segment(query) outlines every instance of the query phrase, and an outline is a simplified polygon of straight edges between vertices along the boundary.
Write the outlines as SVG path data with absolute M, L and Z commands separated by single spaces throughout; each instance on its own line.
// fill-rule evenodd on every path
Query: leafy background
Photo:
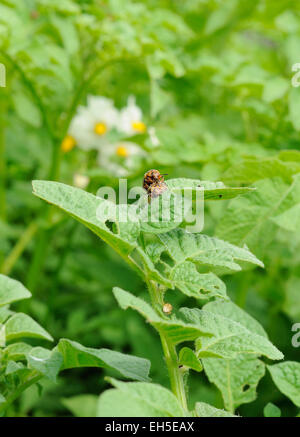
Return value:
M 75 148 L 68 154 L 61 154 L 60 146 L 79 103 L 84 104 L 88 94 L 110 97 L 122 108 L 130 94 L 135 95 L 147 124 L 155 127 L 161 145 L 153 147 L 146 134 L 133 138 L 147 154 L 145 160 L 129 179 L 129 186 L 141 185 L 144 172 L 150 168 L 157 168 L 169 178 L 184 177 L 223 182 L 232 186 L 254 185 L 256 192 L 230 200 L 206 202 L 204 232 L 240 246 L 246 244 L 253 253 L 265 263 L 265 269 L 248 266 L 241 272 L 220 271 L 231 299 L 261 323 L 271 340 L 284 354 L 287 361 L 299 361 L 299 349 L 291 346 L 292 324 L 300 320 L 299 226 L 300 222 L 300 89 L 291 86 L 292 65 L 300 61 L 300 7 L 293 1 L 222 1 L 188 0 L 184 2 L 161 1 L 33 0 L 2 0 L 0 6 L 0 60 L 6 67 L 7 87 L 0 89 L 0 202 L 1 272 L 19 280 L 28 287 L 34 297 L 13 306 L 35 318 L 56 340 L 65 337 L 90 347 L 107 348 L 151 359 L 151 377 L 157 383 L 168 386 L 167 374 L 158 339 L 150 326 L 131 310 L 124 312 L 117 305 L 111 289 L 117 286 L 142 297 L 147 294 L 141 281 L 114 252 L 89 231 L 66 216 L 47 207 L 32 195 L 31 179 L 51 179 L 73 184 L 74 173 L 80 171 L 91 177 L 87 190 L 95 194 L 100 185 L 118 186 L 118 179 L 97 165 L 95 154 Z M 41 394 L 36 386 L 28 389 L 9 411 L 9 415 L 89 415 L 95 407 L 95 398 L 109 386 L 99 369 L 77 369 L 60 374 L 57 383 L 47 381 Z M 268 372 L 257 386 L 258 397 L 240 392 L 241 405 L 236 411 L 243 416 L 262 416 L 265 405 L 271 402 L 281 409 L 283 416 L 295 416 L 298 408 L 276 388 Z M 190 376 L 190 405 L 200 400 L 220 408 L 225 407 L 221 394 L 203 373 Z M 169 291 L 167 297 L 173 305 L 188 306 L 191 300 L 177 292 Z M 204 364 L 208 377 L 211 358 L 206 358 Z

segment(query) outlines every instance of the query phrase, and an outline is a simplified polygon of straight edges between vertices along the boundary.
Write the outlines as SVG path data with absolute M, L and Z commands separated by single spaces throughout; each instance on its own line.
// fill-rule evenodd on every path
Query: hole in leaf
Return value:
M 115 223 L 109 220 L 106 220 L 105 223 L 106 226 L 112 233 L 117 234 L 117 229 Z
M 244 393 L 245 392 L 250 388 L 250 385 L 249 384 L 245 384 L 242 389 Z
M 219 198 L 222 198 L 222 194 L 221 195 L 220 193 Z

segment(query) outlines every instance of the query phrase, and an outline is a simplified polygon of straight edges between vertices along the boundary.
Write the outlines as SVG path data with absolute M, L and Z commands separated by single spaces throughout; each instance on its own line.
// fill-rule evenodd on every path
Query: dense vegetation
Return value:
M 6 68 L 6 86 L 0 88 L 0 410 L 2 416 L 108 416 L 112 415 L 179 416 L 185 415 L 298 416 L 300 404 L 299 324 L 300 320 L 300 149 L 300 77 L 300 9 L 294 1 L 187 0 L 182 2 L 146 0 L 2 0 L 0 4 L 0 61 Z M 111 206 L 109 201 L 96 196 L 99 187 L 119 188 L 119 178 L 127 178 L 129 188 L 142 185 L 144 173 L 153 167 L 166 175 L 167 191 L 149 203 L 158 203 L 187 187 L 193 194 L 200 186 L 205 200 L 205 225 L 202 233 L 188 233 L 185 222 L 172 217 L 167 222 L 129 221 L 124 225 L 104 213 L 95 217 L 98 206 Z

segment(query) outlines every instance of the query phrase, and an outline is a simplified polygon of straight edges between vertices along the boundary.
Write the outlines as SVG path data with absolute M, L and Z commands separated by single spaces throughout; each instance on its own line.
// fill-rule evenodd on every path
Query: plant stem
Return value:
M 185 389 L 184 385 L 183 376 L 179 368 L 178 358 L 175 346 L 170 342 L 163 332 L 158 333 L 160 336 L 162 347 L 167 367 L 170 380 L 171 389 L 172 391 L 179 401 L 184 410 L 187 410 L 187 402 Z M 146 280 L 153 307 L 156 308 L 163 305 L 163 300 L 162 295 L 159 291 L 155 283 L 150 280 Z
M 31 222 L 31 223 L 23 233 L 10 253 L 3 263 L 0 269 L 0 272 L 6 275 L 9 275 L 12 269 L 17 261 L 32 238 L 36 232 L 38 228 L 36 223 L 35 222 Z
M 48 177 L 50 181 L 51 180 L 55 181 L 59 179 L 60 170 L 60 166 L 62 157 L 61 142 L 62 140 L 58 138 L 53 138 L 52 151 L 51 163 Z
M 29 268 L 26 284 L 28 289 L 32 292 L 34 292 L 36 287 L 41 270 L 46 256 L 49 239 L 50 229 L 40 229 L 38 236 L 38 240 L 34 252 L 32 261 Z
M 38 279 L 47 254 L 48 243 L 50 238 L 51 233 L 51 229 L 52 217 L 54 211 L 52 206 L 46 204 L 44 208 L 44 216 L 45 220 L 46 228 L 40 229 L 38 236 L 38 240 L 34 252 L 32 261 L 28 272 L 26 284 L 30 291 L 34 292 L 37 285 Z M 53 146 L 53 150 L 51 164 L 48 179 L 51 180 L 58 180 L 60 171 L 61 155 L 60 142 L 54 142 Z

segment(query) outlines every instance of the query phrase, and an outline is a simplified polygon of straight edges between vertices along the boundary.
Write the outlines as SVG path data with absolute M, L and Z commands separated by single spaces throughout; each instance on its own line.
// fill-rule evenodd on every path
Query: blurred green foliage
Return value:
M 14 306 L 37 319 L 56 340 L 66 337 L 91 347 L 105 347 L 151 359 L 152 380 L 167 386 L 168 380 L 158 338 L 135 312 L 124 313 L 117 305 L 111 292 L 113 285 L 129 290 L 142 298 L 146 292 L 138 276 L 108 247 L 82 226 L 42 203 L 31 194 L 31 179 L 51 179 L 73 184 L 73 175 L 79 171 L 91 177 L 87 190 L 95 194 L 100 185 L 118 186 L 118 179 L 98 166 L 94 151 L 86 152 L 75 147 L 70 153 L 62 154 L 60 147 L 79 104 L 85 104 L 87 95 L 103 95 L 112 99 L 120 109 L 130 94 L 135 95 L 147 125 L 154 127 L 160 144 L 154 148 L 147 134 L 133 138 L 147 154 L 146 162 L 129 179 L 129 186 L 141 185 L 144 172 L 150 168 L 157 168 L 169 178 L 185 177 L 224 182 L 233 186 L 253 185 L 258 191 L 236 199 L 206 203 L 205 232 L 240 246 L 246 245 L 265 263 L 265 269 L 249 267 L 233 276 L 226 270 L 222 276 L 231 299 L 261 323 L 272 341 L 284 354 L 287 361 L 299 361 L 299 349 L 292 346 L 292 325 L 300 320 L 300 239 L 299 235 L 300 215 L 300 89 L 292 85 L 293 65 L 300 62 L 300 6 L 294 1 L 187 0 L 179 3 L 168 0 L 123 1 L 116 0 L 2 0 L 0 6 L 0 60 L 6 67 L 6 87 L 0 89 L 0 255 L 1 271 L 18 279 L 28 286 L 34 298 Z M 76 369 L 60 376 L 56 385 L 47 381 L 40 397 L 34 387 L 25 392 L 20 401 L 11 408 L 9 415 L 82 415 L 79 396 L 85 395 L 94 410 L 94 398 L 108 386 L 96 371 Z M 258 399 L 237 409 L 242 416 L 259 416 L 277 414 L 272 404 L 280 408 L 282 416 L 295 416 L 298 408 L 276 388 L 269 374 L 258 384 Z M 203 373 L 190 375 L 190 404 L 201 400 L 222 409 L 224 405 L 220 394 Z M 189 304 L 190 300 L 184 295 L 168 291 L 169 301 L 175 305 Z

